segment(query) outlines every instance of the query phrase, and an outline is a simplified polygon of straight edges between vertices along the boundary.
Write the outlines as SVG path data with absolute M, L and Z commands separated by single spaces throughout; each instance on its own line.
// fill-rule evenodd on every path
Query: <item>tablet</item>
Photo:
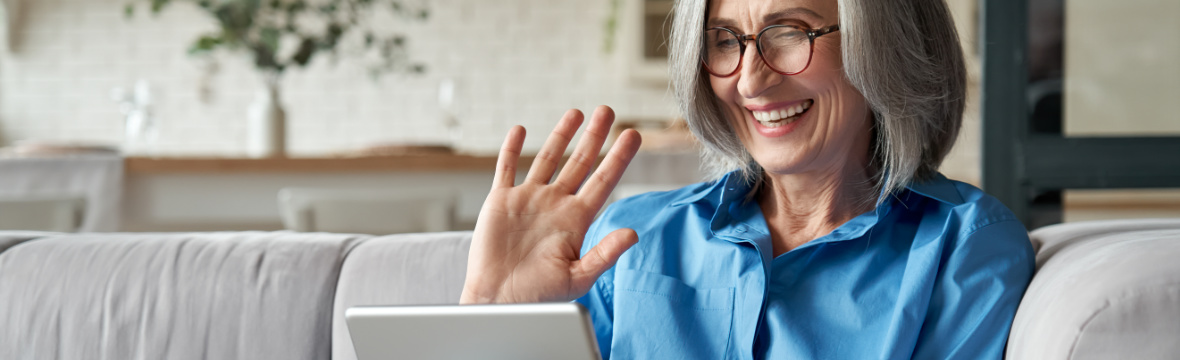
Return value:
M 429 360 L 476 359 L 511 359 L 515 360 L 570 359 L 599 360 L 600 356 L 592 326 L 586 309 L 577 303 L 543 303 L 538 304 L 414 306 L 368 306 L 347 308 L 345 317 L 358 360 L 411 359 Z

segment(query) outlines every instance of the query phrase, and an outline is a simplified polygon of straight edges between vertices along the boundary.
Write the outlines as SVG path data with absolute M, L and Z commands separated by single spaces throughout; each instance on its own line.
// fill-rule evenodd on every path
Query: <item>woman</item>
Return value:
M 619 201 L 590 223 L 638 147 L 639 138 L 632 130 L 622 133 L 598 169 L 586 179 L 614 117 L 609 108 L 599 107 L 565 169 L 550 183 L 562 153 L 583 119 L 579 112 L 568 112 L 544 145 L 524 182 L 514 187 L 515 166 L 525 132 L 519 126 L 510 132 L 502 149 L 493 188 L 480 215 L 472 244 L 462 303 L 558 301 L 577 300 L 590 310 L 603 357 L 630 358 L 937 359 L 1001 358 L 1011 320 L 1033 270 L 1033 253 L 1024 227 L 1002 204 L 970 185 L 948 180 L 935 171 L 957 136 L 964 101 L 965 70 L 951 14 L 942 0 L 682 0 L 677 3 L 671 44 L 673 84 L 691 129 L 703 144 L 705 160 L 714 170 L 714 180 L 669 192 L 647 194 Z

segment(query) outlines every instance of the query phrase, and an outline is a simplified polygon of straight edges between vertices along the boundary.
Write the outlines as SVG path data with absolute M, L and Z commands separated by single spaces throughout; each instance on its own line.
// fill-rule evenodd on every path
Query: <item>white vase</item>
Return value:
M 250 106 L 248 110 L 247 151 L 248 156 L 256 158 L 281 157 L 286 156 L 286 124 L 285 113 L 279 100 L 278 85 L 277 78 L 272 77 L 267 79 L 265 87 L 259 91 L 254 102 Z

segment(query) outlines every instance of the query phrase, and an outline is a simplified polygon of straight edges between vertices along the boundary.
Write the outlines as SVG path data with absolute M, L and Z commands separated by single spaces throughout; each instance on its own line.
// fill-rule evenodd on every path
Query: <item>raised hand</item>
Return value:
M 524 182 L 515 186 L 515 176 L 525 134 L 524 127 L 517 126 L 511 129 L 500 152 L 491 191 L 478 217 L 469 254 L 467 275 L 460 303 L 511 303 L 573 300 L 585 294 L 600 275 L 614 265 L 623 252 L 639 240 L 632 229 L 619 229 L 609 234 L 583 257 L 578 258 L 587 230 L 641 144 L 639 134 L 632 130 L 622 132 L 596 171 L 588 177 L 613 123 L 614 113 L 609 107 L 601 106 L 595 110 L 590 123 L 566 165 L 554 182 L 550 182 L 567 147 L 583 120 L 581 112 L 571 109 L 563 117 L 537 155 Z

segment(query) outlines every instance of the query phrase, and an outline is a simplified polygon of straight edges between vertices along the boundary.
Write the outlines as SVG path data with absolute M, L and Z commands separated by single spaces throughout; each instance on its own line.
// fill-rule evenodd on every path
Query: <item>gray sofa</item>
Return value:
M 172 234 L 73 234 L 0 232 L 0 359 L 355 359 L 343 317 L 344 309 L 355 305 L 457 303 L 465 274 L 470 232 L 450 232 L 385 236 L 284 232 L 184 233 Z M 1180 263 L 1170 260 L 1180 254 L 1180 223 L 1179 219 L 1084 223 L 1049 227 L 1033 232 L 1039 270 L 1019 310 L 1009 342 L 1008 359 L 1173 359 L 1180 354 Z
M 470 232 L 447 232 L 376 237 L 362 235 L 290 232 L 54 234 L 0 231 L 0 359 L 356 359 L 342 316 L 345 308 L 356 305 L 457 303 L 464 279 Z

